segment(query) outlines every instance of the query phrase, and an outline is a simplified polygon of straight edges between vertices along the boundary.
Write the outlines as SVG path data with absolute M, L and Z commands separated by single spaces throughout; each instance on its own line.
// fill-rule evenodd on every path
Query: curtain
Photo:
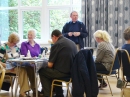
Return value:
M 93 33 L 97 30 L 104 30 L 108 31 L 108 32 L 111 36 L 113 42 L 112 42 L 115 47 L 121 47 L 125 42 L 125 40 L 123 38 L 123 33 L 125 29 L 129 26 L 130 26 L 130 1 L 128 0 L 82 0 L 82 20 L 86 26 L 87 30 L 88 30 L 89 36 L 84 40 L 85 42 L 85 46 L 96 47 L 96 43 L 93 37 Z

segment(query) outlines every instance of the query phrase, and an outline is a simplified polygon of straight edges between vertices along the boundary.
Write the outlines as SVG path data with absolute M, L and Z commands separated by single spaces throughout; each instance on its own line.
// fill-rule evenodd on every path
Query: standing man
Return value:
M 78 21 L 78 13 L 76 11 L 72 11 L 70 15 L 70 17 L 72 20 L 71 21 L 66 23 L 63 28 L 62 30 L 62 34 L 67 38 L 73 41 L 73 43 L 74 41 L 77 46 L 78 51 L 79 50 L 85 47 L 84 46 L 83 38 L 87 37 L 88 33 L 84 24 L 83 23 L 83 22 Z
M 51 35 L 52 40 L 54 44 L 51 48 L 50 54 L 48 62 L 47 67 L 43 68 L 40 69 L 39 72 L 40 77 L 42 86 L 43 87 L 44 95 L 46 97 L 50 97 L 51 90 L 51 86 L 53 79 L 56 79 L 66 77 L 70 77 L 70 73 L 71 67 L 73 63 L 74 58 L 77 52 L 77 50 L 76 46 L 74 42 L 62 36 L 62 33 L 58 30 L 54 30 Z M 55 87 L 56 96 L 54 97 L 64 97 L 63 94 L 63 92 L 62 87 Z M 62 84 L 61 82 L 60 84 Z

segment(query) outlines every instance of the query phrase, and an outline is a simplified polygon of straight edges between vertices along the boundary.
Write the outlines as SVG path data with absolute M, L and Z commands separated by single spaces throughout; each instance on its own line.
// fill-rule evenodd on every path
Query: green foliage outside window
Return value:
M 22 6 L 41 6 L 42 4 L 42 0 L 21 0 L 22 4 Z
M 10 35 L 13 31 L 14 32 L 18 33 L 18 12 L 15 10 L 9 10 L 9 33 Z
M 48 0 L 48 5 L 69 5 L 70 4 L 70 0 Z
M 41 39 L 41 25 L 40 16 L 40 12 L 38 11 L 24 11 L 23 14 L 23 21 L 22 19 L 23 23 L 23 31 L 24 31 L 23 35 L 23 39 L 27 39 L 27 33 L 29 29 L 35 29 L 37 31 L 36 35 L 36 39 Z
M 55 29 L 59 29 L 61 31 L 64 25 L 69 19 L 69 11 L 67 10 L 50 10 L 50 33 Z
M 0 0 L 0 7 L 8 7 L 12 8 L 13 6 L 13 9 L 0 10 L 0 26 L 1 24 L 0 30 L 3 34 L 4 32 L 4 36 L 2 36 L 2 40 L 7 40 L 10 33 L 14 32 L 19 33 L 19 22 L 18 20 L 21 19 L 21 18 L 18 18 L 18 12 L 19 10 L 18 5 L 18 1 L 20 0 L 5 0 Z M 27 31 L 31 28 L 36 29 L 37 33 L 36 34 L 36 39 L 41 39 L 41 33 L 42 35 L 41 28 L 44 28 L 41 25 L 41 13 L 42 13 L 41 11 L 34 8 L 34 10 L 26 9 L 28 10 L 19 11 L 22 12 L 21 16 L 22 18 L 23 19 L 19 21 L 23 21 L 22 22 L 23 38 L 23 39 L 27 39 Z M 49 12 L 49 29 L 49 33 L 50 33 L 55 29 L 57 29 L 62 30 L 63 27 L 66 22 L 69 21 L 70 12 L 70 8 L 60 9 L 60 8 L 58 9 L 50 9 Z M 42 7 L 42 0 L 21 0 L 19 1 L 21 1 L 20 7 L 24 6 L 28 8 L 31 7 L 37 6 Z M 70 5 L 70 0 L 48 0 L 48 6 Z M 80 12 L 80 8 L 76 7 L 75 9 L 73 6 L 73 9 L 79 12 Z M 80 4 L 81 0 L 76 0 L 76 2 Z M 45 27 L 44 29 L 46 29 Z M 73 1 L 74 3 L 74 0 Z

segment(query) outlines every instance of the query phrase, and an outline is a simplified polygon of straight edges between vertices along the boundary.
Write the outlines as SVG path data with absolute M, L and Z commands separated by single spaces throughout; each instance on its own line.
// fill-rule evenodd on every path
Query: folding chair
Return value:
M 12 97 L 13 97 L 13 87 L 15 79 L 16 77 L 17 79 L 17 75 L 14 73 L 5 73 L 5 77 L 8 77 L 10 81 L 11 87 L 11 93 Z M 17 91 L 17 87 L 16 85 L 16 90 L 14 91 Z
M 110 90 L 112 97 L 113 95 L 112 90 L 110 84 L 109 85 L 109 81 L 107 77 L 108 76 L 109 76 L 113 74 L 117 75 L 115 74 L 117 74 L 117 70 L 119 69 L 120 65 L 120 63 L 118 55 L 118 50 L 117 48 L 116 52 L 112 65 L 110 71 L 97 71 L 97 75 L 101 75 L 102 77 L 102 81 L 103 83 L 103 79 L 106 79 Z M 104 75 L 106 77 L 104 78 L 103 77 Z M 117 77 L 117 76 L 116 75 L 116 77 Z
M 70 78 L 62 78 L 60 79 L 54 79 L 52 82 L 51 89 L 51 93 L 50 97 L 53 97 L 53 90 L 54 86 L 67 87 L 67 92 L 66 97 L 71 97 L 71 94 L 69 88 L 69 84 L 71 83 L 72 79 Z M 61 82 L 66 84 L 66 86 L 61 85 L 54 83 L 56 82 Z M 67 95 L 69 94 L 70 96 Z M 70 93 L 68 93 L 68 92 L 69 92 Z
M 0 91 L 3 83 L 3 82 L 5 74 L 5 70 L 4 68 L 0 74 Z
M 121 63 L 122 69 L 123 80 L 125 81 L 125 86 L 123 87 L 129 86 L 127 84 L 130 82 L 130 57 L 128 52 L 126 51 L 128 50 L 122 49 L 119 50 L 120 56 L 118 56 L 122 59 L 121 60 L 122 65 Z M 129 77 L 129 79 L 126 78 L 126 76 Z

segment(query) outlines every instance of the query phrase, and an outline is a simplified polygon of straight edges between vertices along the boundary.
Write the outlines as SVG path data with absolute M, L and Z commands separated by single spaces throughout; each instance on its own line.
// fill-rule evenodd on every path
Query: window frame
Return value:
M 56 10 L 58 9 L 69 10 L 69 13 L 71 13 L 71 12 L 73 8 L 73 7 L 77 7 L 81 8 L 81 5 L 77 4 L 78 5 L 73 5 L 73 0 L 70 0 L 70 5 L 63 5 L 59 6 L 61 5 L 55 6 L 47 5 L 47 0 L 42 0 L 42 6 L 27 6 L 29 7 L 25 6 L 21 6 L 21 0 L 18 0 L 18 6 L 14 7 L 0 7 L 0 10 L 18 10 L 18 32 L 19 36 L 21 36 L 20 39 L 20 43 L 27 40 L 28 39 L 23 39 L 23 31 L 22 27 L 23 29 L 22 23 L 23 17 L 22 13 L 24 12 L 22 11 L 27 11 L 32 10 L 30 11 L 34 10 L 37 11 L 35 10 L 41 11 L 41 18 L 40 16 L 41 24 L 41 39 L 36 39 L 34 40 L 40 44 L 48 44 L 48 40 L 51 38 L 50 33 L 51 35 L 49 27 L 50 25 L 49 26 L 50 21 L 49 16 L 49 11 L 52 10 L 56 9 Z M 6 41 L 2 41 L 1 39 L 1 43 L 5 42 Z M 68 15 L 68 17 L 68 22 L 70 19 Z

